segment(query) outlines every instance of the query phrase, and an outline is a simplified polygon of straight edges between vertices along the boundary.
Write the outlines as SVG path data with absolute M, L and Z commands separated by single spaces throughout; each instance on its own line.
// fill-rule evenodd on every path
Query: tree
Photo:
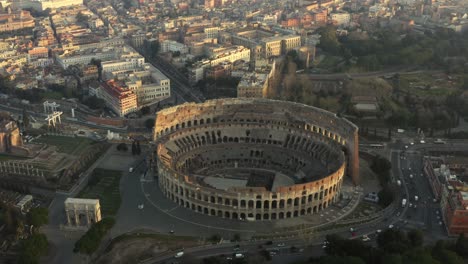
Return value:
M 375 156 L 373 160 L 372 161 L 371 168 L 374 172 L 378 174 L 384 172 L 388 171 L 391 169 L 391 165 L 390 161 L 385 158 L 381 156 Z
M 391 229 L 387 229 L 378 235 L 377 240 L 377 246 L 385 252 L 392 254 L 400 254 L 404 252 L 410 248 L 405 233 L 399 230 Z
M 386 185 L 387 186 L 384 186 L 382 190 L 378 192 L 379 202 L 380 205 L 384 207 L 386 207 L 390 205 L 393 202 L 394 198 L 393 191 L 392 191 L 390 186 Z
M 147 106 L 145 106 L 140 109 L 142 110 L 140 110 L 142 115 L 146 115 L 150 113 L 150 108 Z
M 155 119 L 151 118 L 150 118 L 146 120 L 145 123 L 145 127 L 149 129 L 153 128 L 155 123 Z
M 118 151 L 122 151 L 126 152 L 128 149 L 127 145 L 125 143 L 121 143 L 117 145 L 117 149 Z
M 25 129 L 29 127 L 29 117 L 27 112 L 25 108 L 23 108 L 22 116 L 23 128 Z
M 132 155 L 133 155 L 137 154 L 136 145 L 134 140 L 132 143 Z
M 456 242 L 455 246 L 455 250 L 457 253 L 458 254 L 463 257 L 468 257 L 468 240 L 465 236 L 464 234 L 460 234 Z
M 81 11 L 75 16 L 77 22 L 82 23 L 84 23 L 88 21 L 88 16 L 83 14 Z
M 102 239 L 107 233 L 115 224 L 115 220 L 112 218 L 104 218 L 98 222 L 93 224 L 89 230 L 76 242 L 73 251 L 78 252 L 90 255 L 95 252 L 98 248 L 100 244 Z
M 321 257 L 319 261 L 317 262 L 320 264 L 365 264 L 365 262 L 361 259 L 357 257 L 351 256 L 324 256 L 326 257 Z
M 412 247 L 419 247 L 423 245 L 423 235 L 421 231 L 420 230 L 412 229 L 414 230 L 410 230 L 407 234 L 408 239 Z
M 138 140 L 136 143 L 136 154 L 139 155 L 141 154 L 141 150 L 140 143 Z
M 34 208 L 30 210 L 29 215 L 28 213 L 29 223 L 31 224 L 37 228 L 41 227 L 43 225 L 48 224 L 48 210 L 47 208 L 39 207 L 38 208 Z
M 240 241 L 241 237 L 240 238 L 240 234 L 236 233 L 233 235 L 233 237 L 232 241 L 236 242 Z
M 95 96 L 90 96 L 92 97 L 88 97 L 85 101 L 84 99 L 83 104 L 87 105 L 89 108 L 94 109 L 103 109 L 105 105 L 105 101 L 102 99 Z
M 26 240 L 23 240 L 21 244 L 21 249 L 18 260 L 18 263 L 23 264 L 34 264 L 39 263 L 39 258 L 47 253 L 49 245 L 46 236 L 43 234 L 34 234 Z
M 321 35 L 319 47 L 323 49 L 325 51 L 329 52 L 333 54 L 338 54 L 340 50 L 340 44 L 337 38 L 336 33 L 336 28 L 332 26 L 327 26 L 325 27 L 324 27 L 319 30 L 319 34 Z
M 461 89 L 462 88 L 464 90 L 468 90 L 468 75 L 466 75 L 463 77 L 463 81 Z

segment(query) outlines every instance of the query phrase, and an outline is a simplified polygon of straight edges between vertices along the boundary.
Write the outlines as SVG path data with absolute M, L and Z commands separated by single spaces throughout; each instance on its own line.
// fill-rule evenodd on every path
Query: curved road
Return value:
M 419 173 L 422 168 L 422 156 L 419 150 L 424 148 L 449 149 L 450 145 L 423 144 L 410 146 L 406 150 L 404 142 L 390 144 L 390 156 L 392 163 L 392 172 L 395 183 L 397 179 L 402 180 L 402 192 L 396 202 L 396 211 L 390 211 L 383 217 L 377 221 L 354 226 L 350 225 L 336 229 L 325 230 L 312 236 L 275 240 L 271 246 L 264 245 L 266 241 L 249 241 L 214 245 L 185 249 L 185 253 L 196 258 L 202 258 L 222 255 L 229 256 L 235 253 L 242 253 L 247 256 L 258 251 L 260 247 L 270 250 L 279 250 L 279 254 L 273 257 L 273 263 L 283 263 L 307 257 L 323 255 L 322 244 L 327 234 L 335 234 L 352 239 L 359 239 L 363 235 L 368 235 L 374 242 L 376 235 L 376 230 L 388 228 L 391 224 L 395 228 L 407 230 L 415 228 L 424 229 L 427 243 L 446 237 L 444 227 L 437 224 L 439 220 L 433 214 L 438 208 L 438 204 L 432 203 L 432 193 L 426 178 Z M 177 261 L 174 256 L 177 252 L 169 252 L 155 258 L 149 259 L 140 263 L 147 264 L 154 264 L 172 260 Z M 407 197 L 408 203 L 418 204 L 418 209 L 406 207 L 401 209 L 401 197 Z M 298 248 L 308 248 L 302 253 L 293 253 L 289 250 L 291 246 Z M 355 229 L 356 236 L 352 237 L 349 231 L 350 226 Z M 412 171 L 419 174 L 410 178 L 408 172 Z M 414 201 L 414 194 L 421 197 L 419 201 Z M 278 247 L 278 243 L 284 243 L 286 246 Z M 235 245 L 240 245 L 240 249 L 235 249 Z M 468 148 L 468 142 L 462 146 Z

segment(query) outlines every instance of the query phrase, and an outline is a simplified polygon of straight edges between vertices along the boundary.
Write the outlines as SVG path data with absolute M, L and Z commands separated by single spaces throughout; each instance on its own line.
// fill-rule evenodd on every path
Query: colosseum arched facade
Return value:
M 358 140 L 358 129 L 354 124 L 327 111 L 313 107 L 290 102 L 262 99 L 218 99 L 199 104 L 189 103 L 162 110 L 157 114 L 154 135 L 156 146 L 153 159 L 159 175 L 159 186 L 165 195 L 178 204 L 200 213 L 231 219 L 266 220 L 282 219 L 317 213 L 335 202 L 338 198 L 345 175 L 349 175 L 356 185 L 359 179 Z

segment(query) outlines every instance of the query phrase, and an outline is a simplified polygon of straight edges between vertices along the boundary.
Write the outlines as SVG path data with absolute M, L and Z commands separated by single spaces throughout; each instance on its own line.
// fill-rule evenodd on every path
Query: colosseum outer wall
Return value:
M 320 109 L 295 103 L 262 99 L 220 99 L 199 104 L 189 103 L 160 111 L 157 116 L 153 139 L 157 144 L 156 153 L 160 188 L 166 196 L 178 204 L 203 214 L 235 219 L 270 220 L 288 218 L 317 213 L 336 201 L 339 196 L 345 172 L 351 176 L 356 185 L 359 179 L 358 146 L 358 129 L 354 124 L 331 113 Z M 246 146 L 250 149 L 259 146 L 280 151 L 300 153 L 321 153 L 314 158 L 320 158 L 328 164 L 332 155 L 332 165 L 327 166 L 328 174 L 314 178 L 310 181 L 291 185 L 279 186 L 274 190 L 268 190 L 264 187 L 230 187 L 224 190 L 197 182 L 201 176 L 186 172 L 188 162 L 194 151 L 206 148 L 210 151 L 218 145 L 224 153 L 231 146 Z M 219 166 L 224 169 L 232 167 L 233 163 L 223 163 Z M 249 159 L 244 156 L 240 161 L 256 162 L 254 158 Z M 230 162 L 225 157 L 221 162 Z M 261 164 L 249 163 L 254 167 Z
M 157 141 L 161 138 L 177 130 L 197 126 L 205 126 L 215 120 L 225 120 L 220 125 L 228 126 L 230 122 L 241 122 L 241 120 L 255 120 L 268 119 L 275 120 L 278 112 L 286 112 L 290 119 L 289 126 L 297 126 L 301 125 L 312 131 L 319 133 L 344 146 L 346 150 L 348 158 L 347 163 L 347 174 L 351 177 L 354 184 L 359 185 L 359 156 L 358 127 L 346 119 L 338 117 L 333 113 L 314 107 L 296 103 L 274 100 L 253 98 L 249 99 L 235 99 L 225 99 L 211 100 L 201 104 L 192 103 L 188 103 L 169 108 L 158 112 L 156 119 L 153 136 L 153 140 Z

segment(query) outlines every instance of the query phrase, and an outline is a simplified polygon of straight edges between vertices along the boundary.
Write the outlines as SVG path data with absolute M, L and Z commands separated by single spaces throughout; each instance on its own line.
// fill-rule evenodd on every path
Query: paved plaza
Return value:
M 340 219 L 348 214 L 360 200 L 362 192 L 356 192 L 348 178 L 343 185 L 343 191 L 347 193 L 350 199 L 343 207 L 331 206 L 316 214 L 294 218 L 275 220 L 257 221 L 251 222 L 220 218 L 220 217 L 204 215 L 178 205 L 165 197 L 158 187 L 157 179 L 149 173 L 143 178 L 146 167 L 141 167 L 133 173 L 126 173 L 122 182 L 122 204 L 117 218 L 117 222 L 112 232 L 112 237 L 123 233 L 143 228 L 163 233 L 168 233 L 172 230 L 179 235 L 185 235 L 207 237 L 217 233 L 229 240 L 236 232 L 247 238 L 264 233 L 278 232 L 286 227 L 319 225 Z M 139 209 L 139 204 L 144 204 L 143 209 Z

